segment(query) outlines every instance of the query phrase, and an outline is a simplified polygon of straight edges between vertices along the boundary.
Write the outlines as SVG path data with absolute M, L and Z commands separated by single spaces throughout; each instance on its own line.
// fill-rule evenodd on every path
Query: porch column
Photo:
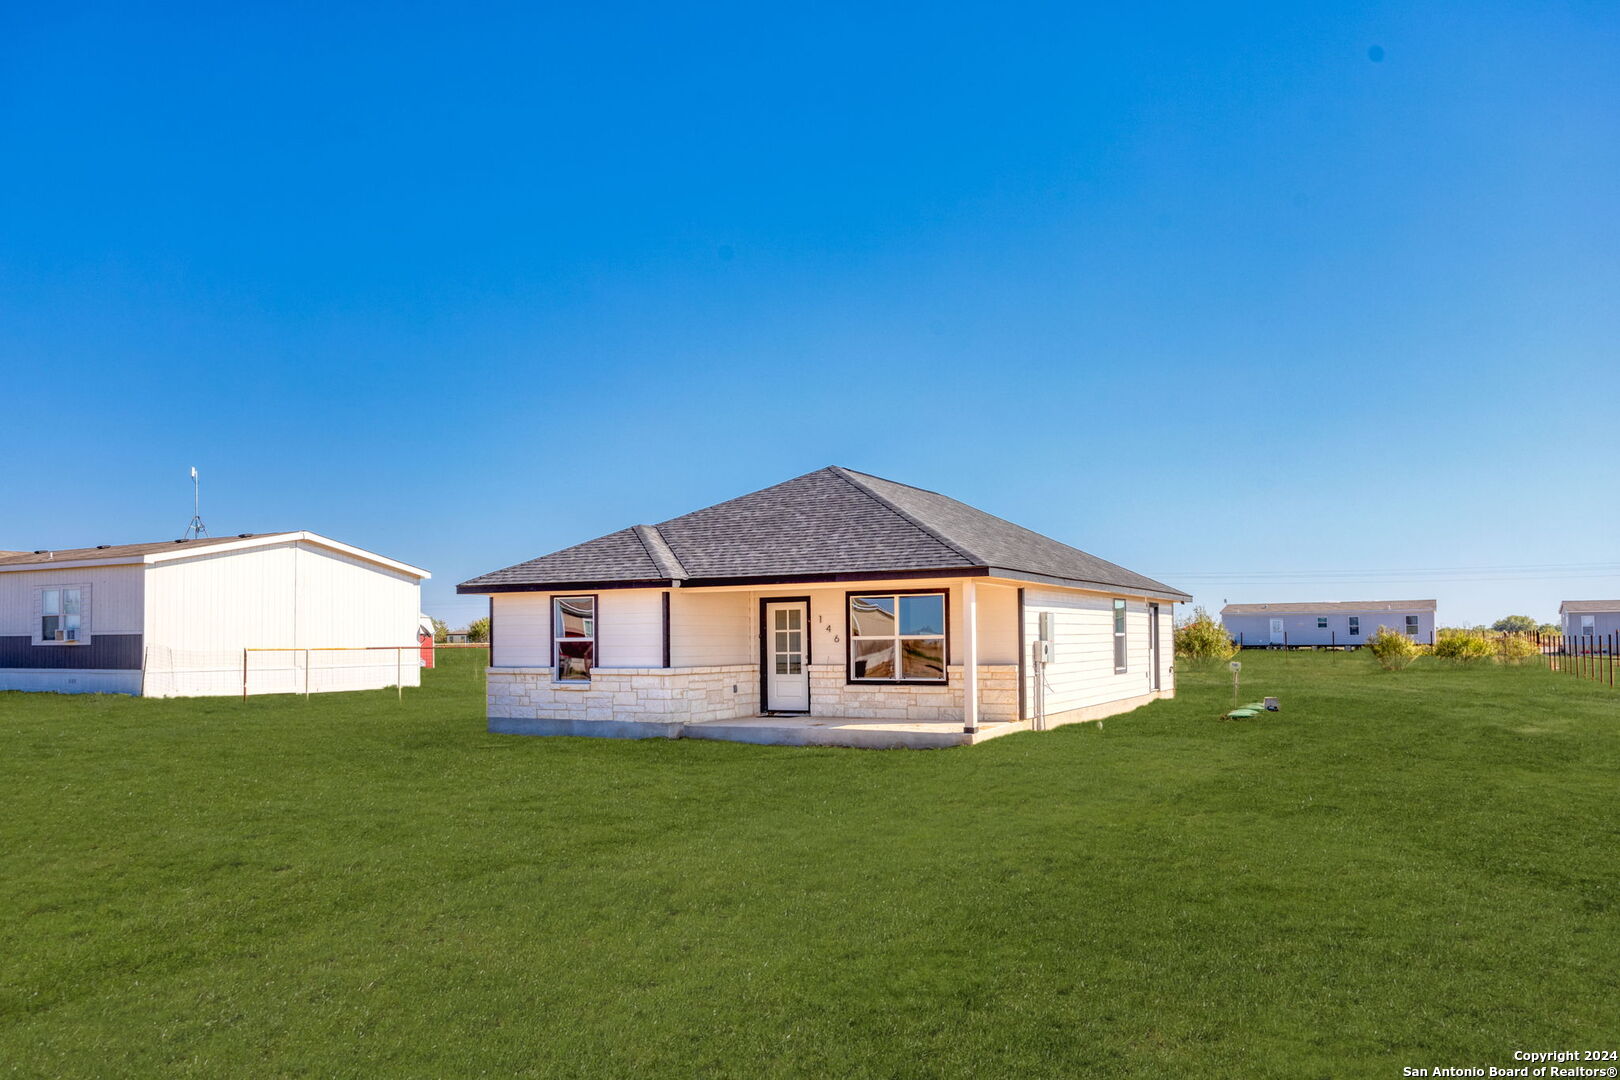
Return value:
M 979 726 L 978 673 L 977 606 L 976 583 L 972 578 L 964 580 L 962 591 L 964 627 L 963 661 L 964 665 L 963 683 L 964 693 L 964 732 L 975 733 Z

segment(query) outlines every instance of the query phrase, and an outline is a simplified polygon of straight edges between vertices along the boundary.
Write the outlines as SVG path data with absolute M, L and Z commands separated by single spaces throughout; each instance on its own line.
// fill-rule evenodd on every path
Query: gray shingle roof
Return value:
M 457 591 L 468 593 L 640 582 L 680 581 L 685 584 L 802 577 L 808 580 L 940 570 L 965 571 L 1124 589 L 1158 596 L 1186 598 L 1185 593 L 939 494 L 833 466 L 651 526 L 637 526 L 463 582 Z
M 1567 600 L 1561 603 L 1560 614 L 1575 613 L 1603 613 L 1620 611 L 1620 600 Z

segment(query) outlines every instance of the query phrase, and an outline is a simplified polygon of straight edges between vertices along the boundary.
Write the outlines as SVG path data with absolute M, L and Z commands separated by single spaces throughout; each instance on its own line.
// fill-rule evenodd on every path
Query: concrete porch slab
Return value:
M 809 716 L 762 716 L 700 722 L 686 724 L 681 737 L 788 746 L 837 746 L 878 749 L 930 749 L 969 745 L 1027 729 L 1027 724 L 1010 722 L 984 725 L 974 734 L 965 733 L 959 723 L 891 721 L 868 719 Z

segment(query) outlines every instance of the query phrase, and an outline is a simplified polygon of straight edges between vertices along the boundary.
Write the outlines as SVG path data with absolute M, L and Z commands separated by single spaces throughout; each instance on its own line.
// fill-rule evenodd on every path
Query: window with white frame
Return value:
M 1593 636 L 1595 633 L 1595 615 L 1580 615 L 1580 635 L 1585 636 Z
M 1127 605 L 1125 599 L 1114 599 L 1113 604 L 1113 633 L 1114 667 L 1115 673 L 1125 673 L 1127 669 L 1126 615 Z
M 1410 637 L 1417 637 L 1419 630 L 1419 617 L 1414 615 L 1409 615 L 1405 617 L 1405 623 L 1406 635 Z
M 560 681 L 590 681 L 592 668 L 596 665 L 596 597 L 592 596 L 553 597 L 554 650 L 554 677 Z
M 1328 619 L 1325 617 L 1318 617 L 1316 621 L 1317 629 L 1324 629 L 1328 628 Z
M 850 633 L 847 674 L 850 681 L 946 682 L 947 673 L 946 595 L 942 592 L 850 594 L 847 602 Z
M 1351 636 L 1360 636 L 1360 621 L 1358 616 L 1350 616 L 1348 619 L 1348 631 Z
M 51 586 L 37 589 L 39 605 L 38 643 L 79 643 L 89 640 L 88 608 L 88 588 L 84 586 Z

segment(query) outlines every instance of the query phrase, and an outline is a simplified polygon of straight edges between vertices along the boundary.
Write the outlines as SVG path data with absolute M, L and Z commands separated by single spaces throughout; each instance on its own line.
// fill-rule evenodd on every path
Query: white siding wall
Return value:
M 544 668 L 551 664 L 551 603 L 554 596 L 589 595 L 597 596 L 597 667 L 657 667 L 662 665 L 662 590 L 636 589 L 632 590 L 605 590 L 590 594 L 568 593 L 521 593 L 497 594 L 494 598 L 494 644 L 491 667 Z
M 1054 613 L 1055 659 L 1045 670 L 1045 710 L 1048 716 L 1138 696 L 1151 692 L 1147 601 L 1127 598 L 1126 619 L 1127 669 L 1123 674 L 1114 671 L 1113 597 L 1067 589 L 1030 587 L 1025 594 L 1026 639 L 1033 643 L 1039 636 L 1039 616 L 1044 610 Z M 1160 602 L 1161 654 L 1170 653 L 1168 603 Z M 1161 684 L 1165 692 L 1171 689 L 1167 655 L 1160 658 Z M 1036 701 L 1035 674 L 1031 665 L 1028 709 L 1033 713 Z
M 606 590 L 598 594 L 597 666 L 607 668 L 640 667 L 659 667 L 663 665 L 662 590 Z
M 134 634 L 143 632 L 143 570 L 137 565 L 74 568 L 48 568 L 0 573 L 0 635 L 15 636 L 34 633 L 37 629 L 36 621 L 35 590 L 40 587 L 87 585 L 91 587 L 90 634 Z
M 148 660 L 146 693 L 157 696 L 241 693 L 244 648 L 286 650 L 248 655 L 250 693 L 299 692 L 305 684 L 303 648 L 356 650 L 310 654 L 308 683 L 311 692 L 376 688 L 394 685 L 397 676 L 408 686 L 419 685 L 419 663 L 415 652 L 405 652 L 401 664 L 393 651 L 359 649 L 363 646 L 413 645 L 420 603 L 419 584 L 412 576 L 300 541 L 270 547 L 214 554 L 155 564 L 147 569 L 146 637 Z
M 1161 688 L 1167 694 L 1173 695 L 1175 688 L 1174 653 L 1174 604 L 1168 601 L 1160 602 L 1160 614 L 1159 619 L 1160 633 L 1159 638 L 1160 646 Z
M 491 667 L 530 668 L 546 667 L 550 662 L 550 595 L 541 593 L 509 593 L 493 595 Z
M 671 591 L 671 663 L 675 667 L 748 664 L 757 662 L 757 641 L 752 634 L 757 602 L 752 594 L 739 592 L 725 593 L 695 593 L 677 589 Z

